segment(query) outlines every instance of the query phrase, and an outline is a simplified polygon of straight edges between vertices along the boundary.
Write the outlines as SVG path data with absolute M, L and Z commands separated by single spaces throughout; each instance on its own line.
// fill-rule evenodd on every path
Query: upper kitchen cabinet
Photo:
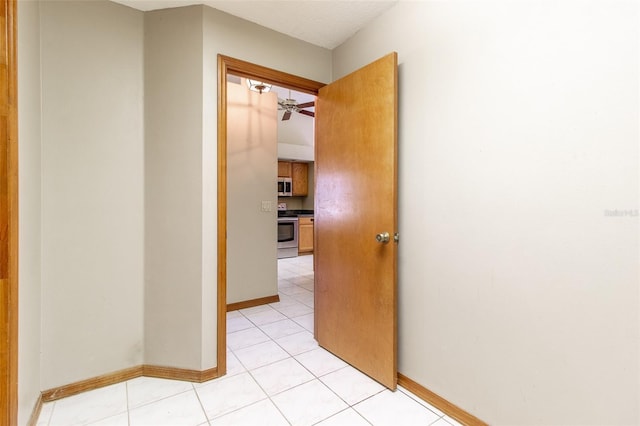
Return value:
M 293 162 L 291 163 L 292 185 L 292 196 L 308 196 L 308 163 Z
M 297 196 L 306 197 L 308 193 L 309 180 L 308 175 L 309 171 L 308 167 L 308 163 L 284 161 L 278 161 L 278 177 L 288 177 L 292 179 L 292 196 Z
M 291 178 L 292 176 L 292 164 L 291 162 L 279 161 L 278 164 L 278 177 L 287 177 Z

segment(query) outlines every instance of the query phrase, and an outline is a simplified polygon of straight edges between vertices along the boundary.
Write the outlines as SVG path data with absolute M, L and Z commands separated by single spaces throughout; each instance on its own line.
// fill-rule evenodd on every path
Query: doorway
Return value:
M 314 188 L 314 333 L 319 345 L 392 390 L 397 386 L 397 107 L 398 68 L 397 53 L 393 52 L 327 85 L 219 55 L 218 154 L 218 372 L 222 376 L 226 371 L 227 212 L 227 101 L 226 84 L 228 72 L 244 77 L 309 93 L 316 96 Z
M 218 284 L 217 295 L 218 299 L 217 336 L 217 368 L 219 377 L 226 374 L 227 368 L 226 350 L 227 344 L 226 334 L 227 328 L 226 303 L 227 295 L 227 195 L 227 92 L 226 85 L 228 74 L 248 78 L 255 79 L 286 88 L 316 96 L 319 89 L 326 84 L 271 69 L 221 55 L 218 55 L 218 147 L 217 151 L 218 165 L 217 179 L 218 183 L 218 215 L 217 220 L 218 238 L 217 242 L 218 262 L 217 280 Z

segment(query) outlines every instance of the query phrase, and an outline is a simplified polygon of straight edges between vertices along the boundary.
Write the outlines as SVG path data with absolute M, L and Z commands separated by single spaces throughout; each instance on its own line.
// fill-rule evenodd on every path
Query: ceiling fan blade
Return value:
M 297 105 L 297 107 L 302 109 L 303 108 L 313 107 L 315 104 L 315 102 L 313 101 L 309 102 L 303 103 Z
M 292 114 L 291 111 L 285 111 L 284 115 L 283 116 L 282 121 L 284 121 L 289 120 Z
M 301 114 L 306 115 L 311 117 L 315 117 L 315 116 L 314 112 L 303 110 L 301 110 L 297 111 Z

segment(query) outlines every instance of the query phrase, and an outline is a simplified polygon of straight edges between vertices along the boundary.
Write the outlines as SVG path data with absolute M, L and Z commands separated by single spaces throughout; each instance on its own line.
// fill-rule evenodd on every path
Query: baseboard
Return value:
M 279 297 L 276 293 L 276 295 L 259 298 L 238 302 L 227 304 L 227 312 L 242 309 L 258 306 L 271 303 L 276 303 L 280 301 Z
M 433 392 L 416 382 L 398 372 L 398 384 L 402 386 L 414 394 L 456 420 L 465 425 L 474 426 L 488 426 L 488 424 L 459 407 Z
M 141 365 L 125 369 L 88 379 L 43 391 L 39 403 L 54 401 L 66 397 L 118 383 L 142 376 L 196 382 L 204 382 L 218 377 L 218 372 L 217 367 L 206 370 L 194 370 L 170 367 L 147 365 Z M 34 416 L 37 422 L 38 416 Z M 38 406 L 38 415 L 40 408 Z
M 43 391 L 42 396 L 43 403 L 57 400 L 66 397 L 118 383 L 138 377 L 142 376 L 143 370 L 143 366 L 136 366 L 99 376 L 72 383 L 58 387 Z
M 40 415 L 43 403 L 42 395 L 39 395 L 37 400 L 32 411 L 32 413 L 27 423 L 27 426 L 36 426 Z
M 218 377 L 218 371 L 216 367 L 206 370 L 193 370 L 170 367 L 166 367 L 149 365 L 143 365 L 143 376 L 148 377 L 171 379 L 195 382 L 199 383 L 213 379 Z

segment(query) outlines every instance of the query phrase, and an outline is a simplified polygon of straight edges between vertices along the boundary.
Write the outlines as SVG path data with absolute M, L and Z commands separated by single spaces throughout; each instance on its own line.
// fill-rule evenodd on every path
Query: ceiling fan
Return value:
M 289 98 L 284 100 L 278 99 L 278 110 L 284 110 L 285 112 L 282 118 L 282 122 L 283 121 L 289 120 L 293 112 L 297 112 L 301 114 L 306 115 L 311 117 L 315 117 L 314 112 L 304 110 L 304 108 L 309 108 L 314 106 L 315 102 L 313 101 L 299 104 L 296 100 L 291 98 L 291 92 L 289 89 Z

